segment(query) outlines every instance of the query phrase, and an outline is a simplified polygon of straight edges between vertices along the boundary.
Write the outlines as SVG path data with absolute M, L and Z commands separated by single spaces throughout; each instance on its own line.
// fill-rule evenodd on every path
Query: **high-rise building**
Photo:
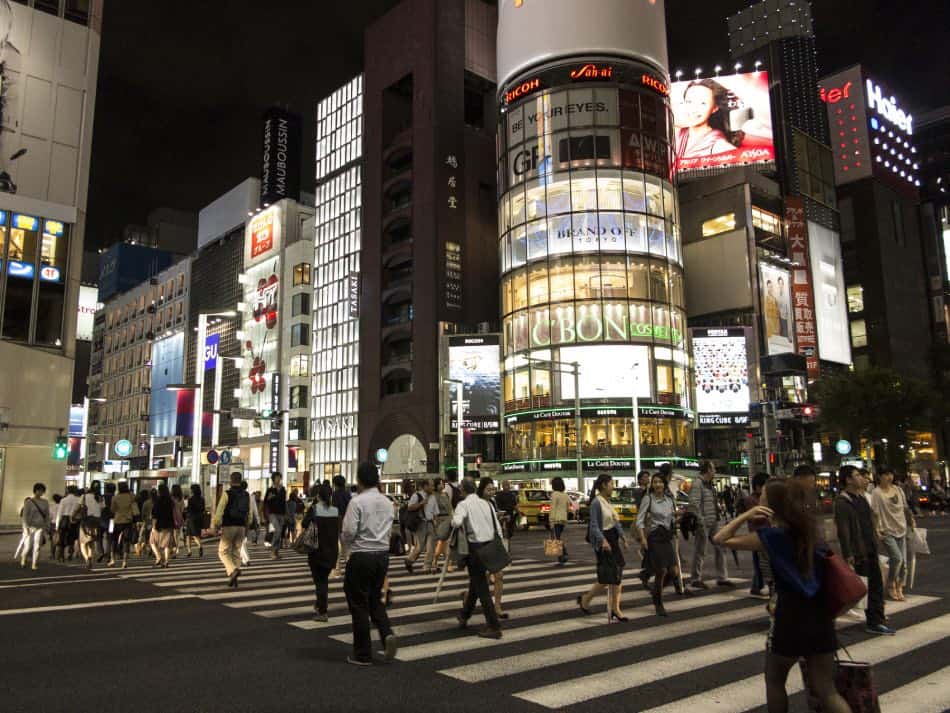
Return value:
M 102 1 L 85 2 L 45 2 L 32 7 L 24 3 L 0 2 L 0 71 L 3 75 L 2 134 L 0 140 L 0 257 L 3 261 L 0 282 L 0 360 L 6 374 L 0 394 L 0 524 L 16 522 L 16 512 L 36 481 L 44 481 L 51 491 L 62 491 L 67 462 L 54 460 L 54 446 L 59 435 L 66 435 L 71 401 L 78 298 L 86 216 L 87 189 L 100 47 Z
M 359 459 L 359 314 L 361 223 L 362 216 L 363 76 L 359 74 L 317 104 L 316 201 L 315 207 L 313 325 L 311 434 L 313 442 L 311 465 L 313 479 L 318 482 L 341 474 L 350 482 L 354 482 Z
M 566 475 L 572 487 L 584 488 L 583 478 L 605 470 L 631 478 L 637 467 L 668 461 L 681 464 L 694 454 L 689 346 L 687 341 L 679 209 L 673 171 L 673 139 L 663 2 L 603 0 L 592 13 L 582 4 L 561 0 L 542 2 L 502 0 L 498 33 L 499 173 L 499 253 L 504 366 L 505 472 Z M 573 373 L 579 367 L 578 392 Z

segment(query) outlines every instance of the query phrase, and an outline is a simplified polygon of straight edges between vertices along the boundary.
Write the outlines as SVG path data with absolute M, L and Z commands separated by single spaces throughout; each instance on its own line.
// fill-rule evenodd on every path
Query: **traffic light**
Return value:
M 53 454 L 54 460 L 66 460 L 68 453 L 68 439 L 65 437 L 59 437 L 56 441 Z
M 813 417 L 815 412 L 814 407 L 810 405 L 805 405 L 802 412 L 805 418 L 809 418 Z

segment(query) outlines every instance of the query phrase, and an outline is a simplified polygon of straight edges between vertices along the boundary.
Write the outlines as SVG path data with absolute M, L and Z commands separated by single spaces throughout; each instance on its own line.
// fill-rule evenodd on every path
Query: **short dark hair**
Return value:
M 364 462 L 359 465 L 357 473 L 357 481 L 365 488 L 372 488 L 378 486 L 379 480 L 379 473 L 376 466 L 372 463 L 368 462 Z
M 272 482 L 275 478 L 281 478 L 282 480 L 282 474 L 278 471 L 272 471 L 271 474 L 271 478 Z
M 33 493 L 35 494 L 39 492 L 46 492 L 46 486 L 40 482 L 36 482 L 33 487 Z
M 333 486 L 337 488 L 346 488 L 346 480 L 344 476 L 340 475 L 333 476 L 332 482 Z
M 468 478 L 464 478 L 460 486 L 462 491 L 468 495 L 474 494 L 476 491 L 476 487 L 474 482 Z
M 484 492 L 486 488 L 494 484 L 493 478 L 485 476 L 480 479 L 477 488 L 477 492 L 480 497 L 484 497 Z
M 760 472 L 753 475 L 752 483 L 753 489 L 757 487 L 762 488 L 766 483 L 770 477 L 767 473 Z
M 798 478 L 817 477 L 817 473 L 811 465 L 803 464 L 796 467 L 793 472 L 793 477 Z
M 118 484 L 118 493 L 126 493 L 130 492 L 129 482 L 125 481 L 120 481 Z
M 330 486 L 325 484 L 322 484 L 315 486 L 316 494 L 317 498 L 326 505 L 330 505 L 332 494 L 332 490 Z
M 552 479 L 551 484 L 553 490 L 560 492 L 565 492 L 565 484 L 563 478 L 559 476 L 557 476 Z
M 844 465 L 839 469 L 838 476 L 839 484 L 841 488 L 846 488 L 849 480 L 858 470 L 854 465 Z
M 878 476 L 884 475 L 889 473 L 896 478 L 896 473 L 894 468 L 888 465 L 882 465 L 878 470 Z
M 243 474 L 239 471 L 232 471 L 229 477 L 231 485 L 236 486 L 241 485 L 243 480 Z
M 712 462 L 708 460 L 705 460 L 700 463 L 700 474 L 702 475 L 708 473 L 715 473 L 715 468 Z

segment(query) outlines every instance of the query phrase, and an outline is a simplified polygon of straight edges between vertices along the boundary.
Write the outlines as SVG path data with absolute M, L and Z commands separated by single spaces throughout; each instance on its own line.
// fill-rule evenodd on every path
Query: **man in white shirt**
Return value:
M 492 541 L 496 532 L 501 533 L 501 527 L 491 503 L 477 496 L 475 483 L 466 477 L 461 484 L 462 493 L 466 496 L 455 509 L 452 520 L 453 528 L 462 528 L 468 540 L 470 553 L 466 560 L 469 577 L 469 585 L 462 609 L 457 616 L 460 628 L 466 629 L 475 607 L 476 597 L 481 604 L 486 621 L 486 626 L 479 630 L 478 635 L 484 638 L 500 639 L 502 635 L 499 621 L 488 585 L 487 572 L 476 554 L 479 549 Z
M 342 523 L 341 540 L 349 552 L 344 579 L 344 590 L 351 615 L 353 631 L 353 654 L 346 659 L 350 664 L 369 667 L 372 663 L 370 620 L 375 624 L 384 647 L 384 655 L 387 662 L 394 658 L 399 644 L 392 631 L 382 595 L 382 587 L 388 571 L 390 538 L 393 521 L 393 507 L 391 501 L 378 491 L 379 475 L 375 465 L 365 462 L 359 466 L 357 474 L 359 494 L 351 499 Z
M 80 506 L 80 499 L 77 495 L 77 490 L 75 486 L 68 486 L 66 495 L 59 503 L 56 526 L 59 532 L 58 559 L 63 562 L 66 548 L 69 552 L 68 559 L 73 560 L 75 544 L 78 538 L 79 523 L 71 523 L 72 516 Z

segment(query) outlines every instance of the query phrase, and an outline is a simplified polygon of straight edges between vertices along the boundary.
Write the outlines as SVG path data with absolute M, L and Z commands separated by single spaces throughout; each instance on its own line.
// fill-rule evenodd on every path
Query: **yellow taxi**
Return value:
M 544 489 L 522 488 L 518 490 L 518 502 L 519 520 L 523 528 L 527 529 L 532 525 L 543 525 L 548 528 L 551 506 L 550 493 Z
M 639 504 L 636 499 L 635 488 L 631 487 L 615 488 L 611 496 L 611 503 L 613 504 L 621 523 L 625 525 L 629 525 L 635 522 L 637 516 Z

